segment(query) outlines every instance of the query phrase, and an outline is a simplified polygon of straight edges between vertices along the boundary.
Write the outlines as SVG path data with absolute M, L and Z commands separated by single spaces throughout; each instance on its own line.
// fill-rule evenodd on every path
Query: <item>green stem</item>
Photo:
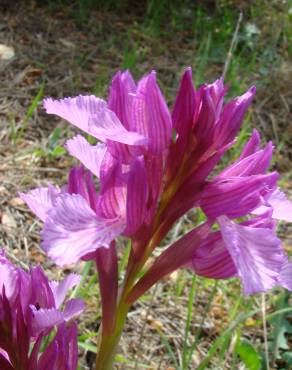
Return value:
M 118 345 L 123 329 L 127 316 L 130 307 L 131 306 L 121 302 L 118 308 L 117 314 L 117 318 L 115 327 L 112 333 L 108 334 L 102 332 L 100 345 L 98 353 L 96 360 L 96 365 L 95 370 L 112 370 L 115 356 Z
M 131 288 L 135 280 L 138 270 L 134 269 L 131 271 L 127 271 L 130 273 L 126 277 L 120 293 L 119 300 L 116 312 L 116 319 L 114 328 L 111 333 L 105 333 L 101 325 L 100 340 L 97 357 L 96 360 L 96 365 L 95 370 L 112 370 L 115 356 L 120 338 L 126 321 L 127 315 L 131 305 L 126 302 L 126 299 Z
M 136 259 L 132 249 L 128 262 L 127 270 L 124 282 L 121 288 L 119 299 L 116 312 L 116 320 L 114 328 L 110 333 L 105 332 L 101 325 L 100 330 L 100 341 L 98 344 L 98 354 L 96 360 L 96 365 L 95 370 L 112 370 L 113 368 L 114 359 L 123 328 L 125 324 L 130 305 L 127 301 L 128 294 L 134 285 L 136 278 L 154 249 L 165 235 L 168 230 L 160 229 L 159 219 L 161 214 L 169 202 L 175 192 L 176 187 L 168 189 L 168 192 L 164 194 L 161 204 L 154 222 L 152 236 L 144 246 L 144 248 L 139 247 L 138 250 L 143 249 L 143 252 L 136 261 Z

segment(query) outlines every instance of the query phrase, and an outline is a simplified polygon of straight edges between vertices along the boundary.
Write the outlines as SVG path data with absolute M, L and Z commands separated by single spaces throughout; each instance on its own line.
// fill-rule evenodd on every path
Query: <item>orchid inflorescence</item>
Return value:
M 82 300 L 73 298 L 67 301 L 62 311 L 61 308 L 68 290 L 79 283 L 80 277 L 73 273 L 65 277 L 61 282 L 49 281 L 40 267 L 32 268 L 27 272 L 13 265 L 6 257 L 3 250 L 0 251 L 0 368 L 4 370 L 32 370 L 65 369 L 72 370 L 77 368 L 78 353 L 77 342 L 77 324 L 71 319 L 83 312 L 84 306 Z M 54 332 L 56 326 L 57 332 L 40 356 L 41 346 Z
M 149 73 L 136 84 L 129 72 L 119 72 L 114 76 L 110 89 L 108 102 L 91 95 L 57 100 L 45 99 L 44 104 L 47 113 L 59 116 L 98 140 L 97 145 L 91 145 L 81 134 L 67 141 L 66 147 L 71 155 L 79 160 L 82 165 L 71 169 L 67 184 L 60 188 L 50 185 L 20 195 L 30 208 L 44 223 L 42 234 L 42 247 L 50 258 L 61 267 L 76 263 L 80 260 L 94 260 L 98 270 L 102 308 L 102 324 L 100 328 L 96 369 L 111 369 L 115 352 L 131 304 L 163 277 L 179 268 L 189 268 L 199 275 L 216 279 L 240 277 L 245 295 L 264 292 L 278 285 L 292 290 L 292 266 L 275 232 L 276 220 L 292 221 L 292 205 L 277 186 L 278 172 L 268 172 L 273 152 L 272 142 L 260 147 L 260 135 L 255 129 L 238 159 L 223 169 L 212 172 L 223 156 L 234 144 L 245 114 L 255 93 L 255 87 L 251 87 L 246 93 L 224 104 L 224 96 L 227 90 L 221 79 L 194 90 L 191 69 L 187 68 L 183 74 L 173 109 L 171 114 L 157 83 L 155 72 Z M 205 216 L 205 220 L 165 249 L 149 264 L 149 259 L 176 222 L 191 209 L 200 209 Z M 127 237 L 132 244 L 123 283 L 118 286 L 118 244 L 116 239 L 121 236 Z M 55 307 L 53 316 L 67 317 Z M 8 300 L 5 280 L 2 298 Z M 94 177 L 99 178 L 99 191 L 96 190 Z M 30 306 L 30 310 L 38 317 L 40 312 Z M 69 330 L 63 321 L 59 330 Z

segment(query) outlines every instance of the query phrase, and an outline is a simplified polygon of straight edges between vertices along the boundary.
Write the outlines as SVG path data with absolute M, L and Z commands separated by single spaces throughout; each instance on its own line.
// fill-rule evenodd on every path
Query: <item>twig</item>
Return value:
M 263 326 L 264 344 L 265 353 L 266 367 L 267 370 L 270 370 L 269 361 L 268 345 L 267 334 L 266 315 L 266 310 L 265 297 L 265 293 L 262 293 L 262 312 Z
M 237 23 L 232 39 L 227 56 L 224 66 L 223 72 L 222 75 L 223 81 L 229 68 L 230 63 L 233 55 L 233 51 L 235 47 L 237 40 L 239 30 L 240 26 L 243 16 L 242 12 L 240 12 L 239 15 Z

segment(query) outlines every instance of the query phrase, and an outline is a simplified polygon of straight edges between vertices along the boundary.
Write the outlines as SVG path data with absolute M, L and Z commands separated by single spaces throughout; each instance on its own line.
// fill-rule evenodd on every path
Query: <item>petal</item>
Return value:
M 253 129 L 253 131 L 251 137 L 247 143 L 244 147 L 241 154 L 240 159 L 242 159 L 249 156 L 253 154 L 258 150 L 260 143 L 260 136 L 257 130 Z
M 245 294 L 251 294 L 259 292 L 264 292 L 276 286 L 278 281 L 281 268 L 285 259 L 284 253 L 281 248 L 281 241 L 276 237 L 271 229 L 267 228 L 255 228 L 248 226 L 243 226 L 235 223 L 224 216 L 217 218 L 221 228 L 222 237 L 233 260 L 243 284 L 243 290 Z
M 197 140 L 200 144 L 198 150 L 202 153 L 208 149 L 214 140 L 215 126 L 220 116 L 222 108 L 224 95 L 226 90 L 224 87 L 223 80 L 221 77 L 212 84 L 206 85 L 202 85 L 197 92 L 196 97 L 198 108 L 196 114 L 194 128 L 194 133 Z
M 267 170 L 270 164 L 272 158 L 273 150 L 273 146 L 271 142 L 262 150 L 260 150 L 253 154 L 237 161 L 233 164 L 229 166 L 221 172 L 220 171 L 219 177 L 243 176 L 247 176 L 260 174 L 264 174 Z
M 49 280 L 40 266 L 34 268 L 30 268 L 30 296 L 29 303 L 37 307 L 42 308 L 55 308 L 55 301 L 54 296 L 49 283 Z
M 88 203 L 92 210 L 96 211 L 97 203 L 97 194 L 95 189 L 95 185 L 92 178 L 92 174 L 89 172 L 84 170 L 82 166 L 80 167 L 73 167 L 70 171 L 68 180 L 67 191 L 70 194 L 78 194 L 82 196 Z
M 168 176 L 171 180 L 176 177 L 186 152 L 188 146 L 191 146 L 192 132 L 191 132 L 195 117 L 194 118 L 195 112 L 198 108 L 198 104 L 194 87 L 193 85 L 191 68 L 187 68 L 185 71 L 181 80 L 179 90 L 175 102 L 172 114 L 173 127 L 176 131 L 177 135 L 175 142 L 170 147 L 170 151 L 167 160 L 167 170 Z
M 3 291 L 3 287 L 5 287 L 5 293 L 8 300 L 12 303 L 18 294 L 20 290 L 19 277 L 18 269 L 8 260 L 4 257 L 0 257 L 0 295 L 1 297 Z
M 56 325 L 58 325 L 64 321 L 64 314 L 55 308 L 45 309 L 40 309 L 38 310 L 35 306 L 31 305 L 30 304 L 30 308 L 31 310 L 33 315 L 32 324 L 33 335 L 36 337 L 37 336 L 43 331 L 53 328 Z
M 251 212 L 257 215 L 261 215 L 268 211 L 272 211 L 272 216 L 274 219 L 281 220 L 289 222 L 292 222 L 292 204 L 287 198 L 285 194 L 277 187 L 273 192 L 269 193 L 264 197 L 262 199 L 262 204 Z
M 133 95 L 136 91 L 135 83 L 132 76 L 129 71 L 123 72 L 124 73 L 118 72 L 114 77 L 110 88 L 109 99 L 108 106 L 109 104 L 109 109 L 115 113 L 126 129 L 131 130 L 131 111 L 133 99 Z
M 149 190 L 148 198 L 148 202 L 147 217 L 148 222 L 151 222 L 153 216 L 156 209 L 158 200 L 160 195 L 162 191 L 163 181 L 164 161 L 161 156 L 153 156 L 149 154 L 145 157 L 145 164 L 147 175 L 147 182 Z
M 125 233 L 128 235 L 133 235 L 139 228 L 142 224 L 146 216 L 147 203 L 148 195 L 147 172 L 146 171 L 143 157 L 138 158 L 132 163 L 129 174 L 127 188 L 127 202 L 126 206 L 127 226 Z
M 106 187 L 112 176 L 112 172 L 113 172 L 117 165 L 120 165 L 120 161 L 113 157 L 110 151 L 106 151 L 105 155 L 101 163 L 100 172 L 100 190 L 102 191 L 104 187 Z
M 37 370 L 41 370 L 54 369 L 58 366 L 57 361 L 58 351 L 59 353 L 58 345 L 54 339 L 48 346 L 47 346 L 45 350 L 41 355 L 39 359 L 38 364 Z
M 71 155 L 78 159 L 83 165 L 99 178 L 100 176 L 100 167 L 103 159 L 105 155 L 107 149 L 104 144 L 90 145 L 86 139 L 82 135 L 77 135 L 72 139 L 67 141 L 65 145 Z
M 156 76 L 155 72 L 152 72 L 140 80 L 138 84 L 136 96 L 134 96 L 132 113 L 133 115 L 133 124 L 137 132 L 149 139 L 148 148 L 151 153 L 155 155 L 161 154 L 169 145 L 171 138 L 172 123 L 170 114 L 164 98 L 156 82 Z
M 286 258 L 281 268 L 278 284 L 278 285 L 283 287 L 289 290 L 290 291 L 292 291 L 292 263 L 289 262 L 288 258 Z
M 146 145 L 147 141 L 146 137 L 136 132 L 131 131 L 127 131 L 118 118 L 114 112 L 106 108 L 104 108 L 97 112 L 89 118 L 89 133 L 93 136 L 102 141 L 110 140 L 130 145 Z
M 272 217 L 275 219 L 279 220 L 283 220 L 288 222 L 292 222 L 292 202 L 287 199 L 286 195 L 278 188 L 272 193 L 267 198 L 267 202 L 273 209 Z
M 64 310 L 64 320 L 67 321 L 68 321 L 75 317 L 79 315 L 84 311 L 85 307 L 84 303 L 82 299 L 72 299 L 67 302 L 66 303 Z
M 179 136 L 183 136 L 186 137 L 193 124 L 194 120 L 195 106 L 196 103 L 195 98 L 195 91 L 192 79 L 192 73 L 191 68 L 187 68 L 184 73 L 181 80 L 179 90 L 175 102 L 172 114 L 173 126 L 176 130 Z
M 59 325 L 57 333 L 55 337 L 47 347 L 40 357 L 38 364 L 38 370 L 56 369 L 57 370 L 65 369 L 72 370 L 76 370 L 78 365 L 77 364 L 78 358 L 77 335 L 77 326 L 73 321 L 70 326 L 63 324 Z
M 120 217 L 124 219 L 126 218 L 126 207 L 127 185 L 127 178 L 122 172 L 121 164 L 116 162 L 107 175 L 106 182 L 101 184 L 100 194 L 98 198 L 97 210 L 97 214 L 102 217 L 107 218 L 111 218 Z
M 51 185 L 48 187 L 42 187 L 34 189 L 27 193 L 19 193 L 19 195 L 24 202 L 28 205 L 32 212 L 44 222 L 46 218 L 48 212 L 52 207 L 57 197 L 60 193 L 60 189 Z
M 43 103 L 47 113 L 50 114 L 55 114 L 71 123 L 85 132 L 89 133 L 88 125 L 89 117 L 97 113 L 102 109 L 106 108 L 107 105 L 105 101 L 92 95 L 83 96 L 81 95 L 72 98 L 70 97 L 59 100 L 55 100 L 51 98 L 45 99 Z
M 214 83 L 207 85 L 208 88 L 214 104 L 216 121 L 219 117 L 221 113 L 224 101 L 224 96 L 227 89 L 224 85 L 224 80 L 222 76 L 221 78 L 217 79 Z
M 278 178 L 278 174 L 274 172 L 266 175 L 255 175 L 247 177 L 238 177 L 222 178 L 218 177 L 206 186 L 202 195 L 200 206 L 209 218 L 215 219 L 217 217 L 221 215 L 226 215 L 231 218 L 241 217 L 244 216 L 253 210 L 259 204 L 261 195 L 260 192 L 266 189 L 272 189 L 276 184 Z
M 224 279 L 236 276 L 237 274 L 237 270 L 231 257 L 222 238 L 220 231 L 212 233 L 205 239 L 195 251 L 195 253 L 192 258 L 192 266 L 196 273 L 197 274 L 206 277 L 216 279 Z
M 246 111 L 251 103 L 253 97 L 256 91 L 256 87 L 251 87 L 246 93 L 239 97 L 226 104 L 224 108 L 220 119 L 216 127 L 214 137 L 216 141 L 216 145 L 219 149 L 223 145 L 225 145 L 234 139 L 240 127 Z
M 78 285 L 81 279 L 81 276 L 74 273 L 72 273 L 68 275 L 60 282 L 54 281 L 52 281 L 49 283 L 54 295 L 55 303 L 56 308 L 58 308 L 62 305 L 69 290 L 73 288 L 74 286 Z
M 62 194 L 56 201 L 55 207 L 49 212 L 42 234 L 42 245 L 44 249 L 53 260 L 60 266 L 77 262 L 80 258 L 102 246 L 107 247 L 113 239 L 120 235 L 124 228 L 124 224 L 120 218 L 110 219 L 99 218 L 90 207 L 84 198 L 79 195 Z
M 194 126 L 194 132 L 197 140 L 205 147 L 208 142 L 209 146 L 213 141 L 214 132 L 216 120 L 216 107 L 210 91 L 209 86 L 202 86 L 198 92 L 200 99 L 200 108 L 197 119 Z

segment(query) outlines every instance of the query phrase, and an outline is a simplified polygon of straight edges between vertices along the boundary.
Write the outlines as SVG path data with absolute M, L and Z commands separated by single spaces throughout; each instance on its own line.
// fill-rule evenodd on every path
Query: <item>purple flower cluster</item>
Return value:
M 49 369 L 56 370 L 76 370 L 78 357 L 77 338 L 77 328 L 75 322 L 70 319 L 80 314 L 84 307 L 82 301 L 78 299 L 72 299 L 66 302 L 63 310 L 61 310 L 67 291 L 78 283 L 80 279 L 78 275 L 70 274 L 61 282 L 49 281 L 40 267 L 32 268 L 28 273 L 12 264 L 0 249 L 0 368 L 4 370 L 45 370 Z M 44 339 L 53 332 L 54 328 L 58 329 L 56 334 L 45 349 L 41 351 Z
M 259 134 L 255 129 L 237 161 L 215 175 L 211 174 L 225 152 L 234 144 L 246 111 L 255 93 L 255 87 L 251 88 L 244 94 L 224 104 L 224 96 L 227 89 L 221 79 L 195 90 L 190 69 L 185 69 L 171 114 L 156 81 L 156 75 L 153 71 L 135 84 L 130 72 L 117 72 L 112 81 L 108 102 L 93 96 L 79 96 L 60 100 L 46 99 L 44 105 L 47 113 L 58 115 L 99 141 L 96 145 L 92 145 L 80 134 L 65 143 L 69 153 L 84 165 L 71 169 L 67 185 L 60 189 L 52 186 L 36 189 L 21 195 L 31 209 L 44 223 L 42 235 L 42 246 L 49 256 L 60 266 L 77 262 L 81 258 L 96 258 L 96 251 L 112 250 L 111 255 L 116 259 L 114 241 L 122 234 L 132 239 L 132 264 L 138 263 L 150 254 L 159 244 L 177 220 L 192 208 L 200 208 L 206 216 L 206 221 L 198 226 L 162 252 L 130 292 L 129 299 L 134 300 L 160 278 L 180 267 L 190 267 L 199 275 L 217 279 L 238 277 L 242 280 L 244 293 L 249 294 L 265 291 L 275 286 L 282 286 L 292 290 L 292 267 L 275 232 L 275 220 L 292 221 L 292 205 L 277 187 L 278 173 L 268 172 L 273 150 L 271 142 L 261 148 Z M 99 192 L 94 186 L 93 175 L 99 179 Z

